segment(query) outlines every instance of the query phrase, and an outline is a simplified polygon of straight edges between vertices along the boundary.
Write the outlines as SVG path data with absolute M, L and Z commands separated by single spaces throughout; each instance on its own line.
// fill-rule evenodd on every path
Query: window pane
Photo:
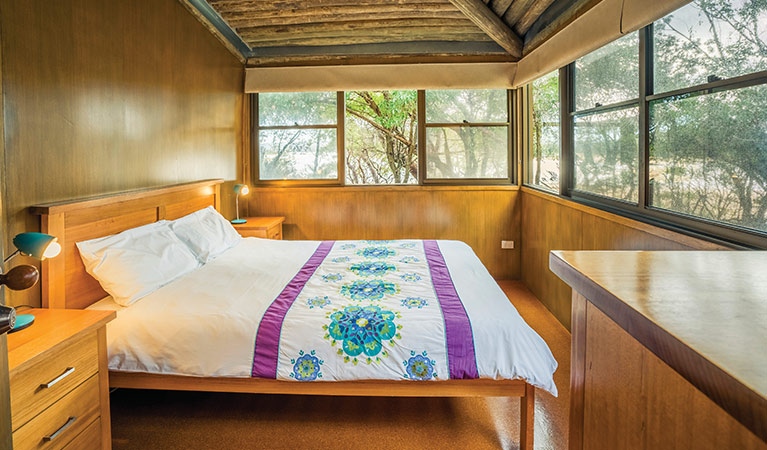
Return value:
M 560 132 L 560 107 L 558 70 L 532 82 L 530 88 L 530 104 L 531 112 L 530 116 L 529 157 L 529 183 L 558 192 L 559 188 Z
M 661 208 L 759 230 L 767 231 L 767 100 L 767 86 L 762 85 L 742 89 L 692 97 L 673 99 L 650 103 L 651 136 L 650 155 L 650 204 Z
M 749 0 L 731 0 L 724 2 L 713 2 L 696 0 L 654 24 L 654 74 L 655 92 L 660 93 L 708 82 L 708 77 L 729 78 L 767 69 L 767 5 Z
M 294 179 L 337 179 L 337 160 L 336 129 L 292 129 L 290 130 L 260 130 L 259 135 L 259 177 L 263 180 Z
M 425 92 L 426 123 L 461 123 L 465 122 L 474 123 L 504 123 L 508 121 L 507 91 L 502 89 L 493 90 L 488 89 L 484 90 L 431 90 Z
M 574 118 L 575 187 L 579 190 L 623 200 L 634 202 L 638 201 L 638 107 L 637 107 Z
M 575 64 L 575 102 L 576 110 L 583 110 L 593 108 L 599 105 L 607 105 L 637 98 L 639 89 L 638 48 L 638 36 L 636 32 L 625 36 L 577 60 Z
M 426 172 L 427 178 L 508 178 L 508 128 L 504 126 L 492 127 L 429 127 L 426 131 Z
M 417 91 L 352 91 L 346 93 L 346 122 L 345 137 L 346 159 L 346 176 L 348 184 L 401 184 L 418 183 L 417 121 Z
M 264 93 L 258 95 L 259 123 L 262 126 L 322 125 L 331 125 L 336 124 L 336 106 L 337 94 L 333 92 L 305 92 L 303 93 Z

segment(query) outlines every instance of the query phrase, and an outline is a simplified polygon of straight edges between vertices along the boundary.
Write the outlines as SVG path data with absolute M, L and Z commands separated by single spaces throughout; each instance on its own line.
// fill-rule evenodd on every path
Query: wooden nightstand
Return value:
M 247 222 L 243 224 L 233 224 L 236 230 L 244 237 L 255 237 L 279 240 L 282 240 L 282 224 L 286 217 L 246 217 Z
M 16 450 L 51 448 L 92 448 L 111 449 L 111 440 L 106 335 L 106 323 L 116 317 L 116 313 L 112 311 L 33 309 L 19 312 L 34 315 L 36 320 L 31 327 L 7 335 L 10 384 L 13 445 Z

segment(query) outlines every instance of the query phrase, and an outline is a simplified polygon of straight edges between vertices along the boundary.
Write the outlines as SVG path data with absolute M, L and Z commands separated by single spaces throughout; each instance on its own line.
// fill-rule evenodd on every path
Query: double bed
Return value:
M 113 301 L 86 270 L 75 244 L 162 220 L 173 220 L 209 206 L 219 209 L 220 179 L 34 207 L 33 211 L 41 216 L 42 231 L 59 237 L 64 256 L 43 261 L 43 307 L 115 309 L 118 317 L 107 328 L 111 387 L 264 393 L 379 396 L 494 396 L 521 397 L 521 448 L 532 448 L 535 387 L 557 394 L 552 376 L 557 364 L 544 341 L 522 319 L 468 245 L 457 241 L 413 240 L 377 241 L 274 241 L 246 237 L 214 259 L 124 308 Z

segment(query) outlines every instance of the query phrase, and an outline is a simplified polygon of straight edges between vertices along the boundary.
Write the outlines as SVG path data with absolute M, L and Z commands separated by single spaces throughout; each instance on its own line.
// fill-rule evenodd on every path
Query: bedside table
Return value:
M 114 311 L 31 309 L 22 312 L 35 315 L 35 323 L 31 326 L 7 336 L 11 405 L 11 413 L 14 448 L 18 450 L 45 448 L 111 448 L 111 436 L 106 338 L 106 323 L 117 317 Z
M 233 224 L 234 228 L 240 233 L 242 237 L 255 237 L 279 240 L 282 240 L 282 224 L 286 217 L 244 217 L 248 221 L 243 224 Z

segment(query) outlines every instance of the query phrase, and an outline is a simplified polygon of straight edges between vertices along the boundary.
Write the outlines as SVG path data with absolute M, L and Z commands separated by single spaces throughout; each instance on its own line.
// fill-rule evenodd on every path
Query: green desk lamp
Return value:
M 30 232 L 19 234 L 13 238 L 13 243 L 17 249 L 3 261 L 3 265 L 11 260 L 14 256 L 20 253 L 42 260 L 55 257 L 60 253 L 61 247 L 56 237 L 42 233 Z M 34 286 L 40 278 L 38 269 L 31 265 L 19 265 L 7 272 L 0 274 L 0 285 L 4 285 L 13 290 L 25 290 Z M 15 316 L 15 324 L 10 332 L 14 332 L 30 326 L 34 321 L 34 316 L 29 314 Z
M 236 219 L 231 221 L 232 224 L 242 224 L 248 221 L 245 219 L 240 219 L 239 214 L 239 195 L 246 195 L 249 193 L 249 189 L 247 185 L 243 184 L 237 184 L 233 186 L 236 198 Z

